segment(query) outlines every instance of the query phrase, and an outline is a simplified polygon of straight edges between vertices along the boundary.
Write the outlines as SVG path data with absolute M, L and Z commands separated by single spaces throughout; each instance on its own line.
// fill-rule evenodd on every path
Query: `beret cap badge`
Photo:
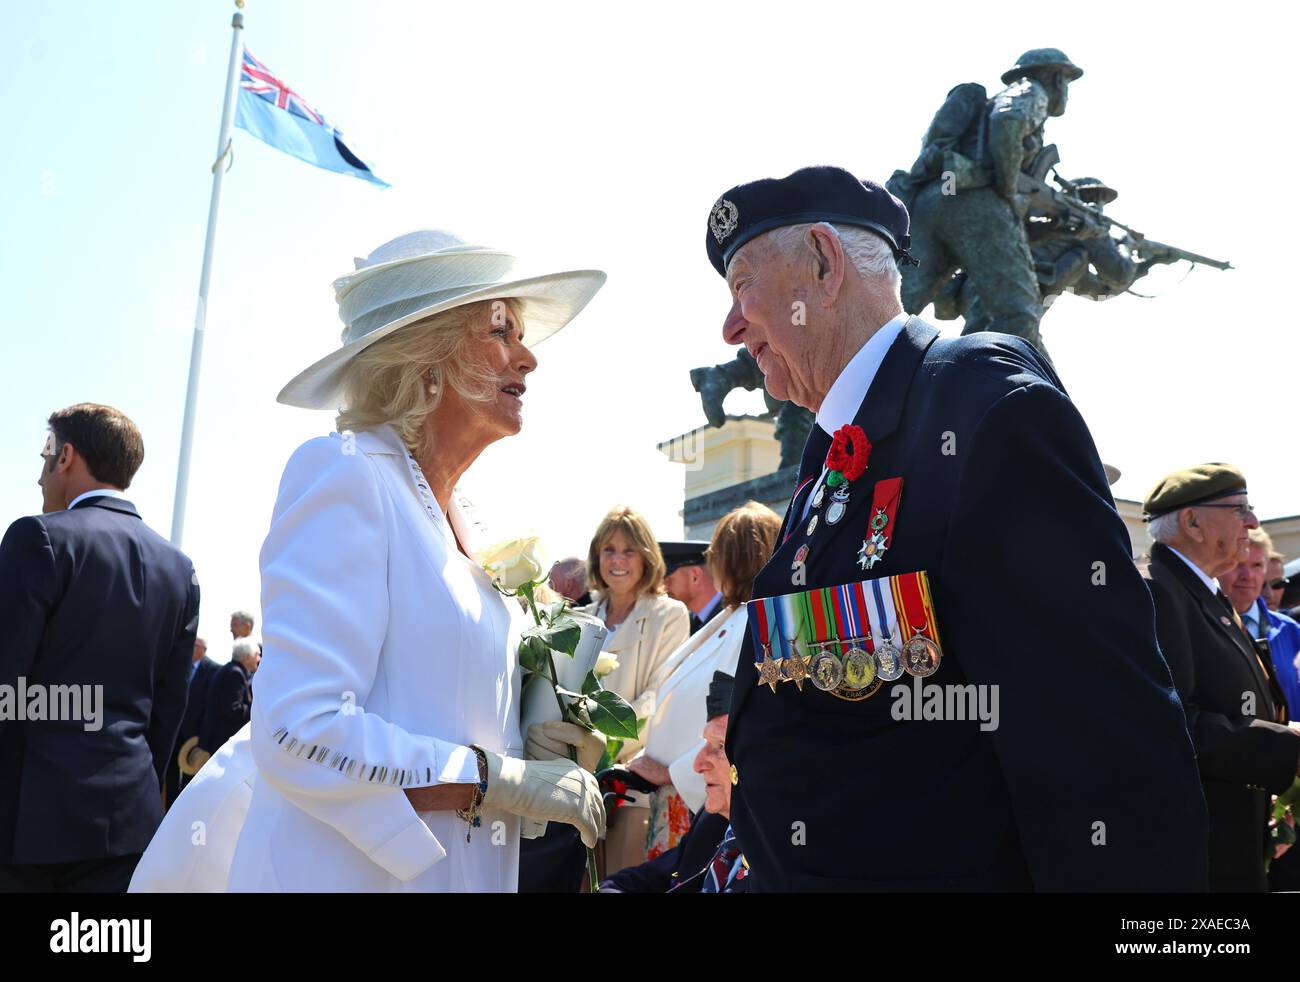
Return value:
M 710 229 L 716 241 L 720 244 L 737 229 L 739 221 L 739 214 L 736 205 L 725 198 L 719 198 L 711 211 L 709 221 Z

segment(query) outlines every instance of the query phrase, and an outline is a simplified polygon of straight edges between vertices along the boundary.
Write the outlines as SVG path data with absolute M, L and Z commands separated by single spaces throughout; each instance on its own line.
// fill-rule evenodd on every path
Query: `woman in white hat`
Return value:
M 265 656 L 257 676 L 250 729 L 256 780 L 230 868 L 229 890 L 342 891 L 512 891 L 517 883 L 519 817 L 570 823 L 590 846 L 605 828 L 599 789 L 590 774 L 567 760 L 525 761 L 519 726 L 518 605 L 497 592 L 472 556 L 471 528 L 454 493 L 457 482 L 486 446 L 520 430 L 526 378 L 538 364 L 530 348 L 574 318 L 604 282 L 604 273 L 588 270 L 521 276 L 512 256 L 437 232 L 419 232 L 388 242 L 336 283 L 344 345 L 287 384 L 278 401 L 307 408 L 338 409 L 337 432 L 303 443 L 287 463 L 260 559 Z M 580 760 L 591 768 L 600 752 L 574 727 Z

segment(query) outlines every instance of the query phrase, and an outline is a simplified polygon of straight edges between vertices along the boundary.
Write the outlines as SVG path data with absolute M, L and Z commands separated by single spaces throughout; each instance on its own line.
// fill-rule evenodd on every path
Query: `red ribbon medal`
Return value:
M 869 528 L 858 554 L 858 562 L 863 570 L 870 570 L 881 560 L 891 544 L 897 511 L 901 497 L 902 477 L 879 480 L 874 487 Z

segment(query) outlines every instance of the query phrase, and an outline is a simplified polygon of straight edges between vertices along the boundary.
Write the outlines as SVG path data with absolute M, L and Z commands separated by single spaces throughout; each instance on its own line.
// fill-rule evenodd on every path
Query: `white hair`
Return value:
M 232 647 L 232 660 L 241 660 L 254 657 L 258 655 L 260 650 L 258 643 L 249 638 L 242 638 L 235 641 Z
M 231 613 L 231 617 L 247 625 L 251 628 L 255 626 L 255 619 L 253 614 L 245 610 L 237 610 Z
M 1168 545 L 1177 538 L 1180 532 L 1179 516 L 1182 509 L 1170 512 L 1150 520 L 1147 527 L 1147 531 L 1150 538 L 1154 542 Z
M 862 277 L 868 281 L 884 279 L 888 282 L 890 290 L 897 296 L 901 286 L 901 274 L 891 246 L 880 236 L 864 228 L 853 226 L 840 227 L 829 223 L 817 223 L 826 225 L 837 235 L 849 260 Z M 773 246 L 787 257 L 792 257 L 803 242 L 807 230 L 814 226 L 810 223 L 785 226 L 768 233 Z

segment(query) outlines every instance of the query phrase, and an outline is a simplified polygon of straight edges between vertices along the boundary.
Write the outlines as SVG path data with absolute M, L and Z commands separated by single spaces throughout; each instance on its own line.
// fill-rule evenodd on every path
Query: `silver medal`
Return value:
M 847 485 L 841 485 L 832 492 L 832 500 L 826 514 L 826 519 L 829 524 L 835 524 L 843 518 L 846 512 L 849 499 L 849 493 Z

